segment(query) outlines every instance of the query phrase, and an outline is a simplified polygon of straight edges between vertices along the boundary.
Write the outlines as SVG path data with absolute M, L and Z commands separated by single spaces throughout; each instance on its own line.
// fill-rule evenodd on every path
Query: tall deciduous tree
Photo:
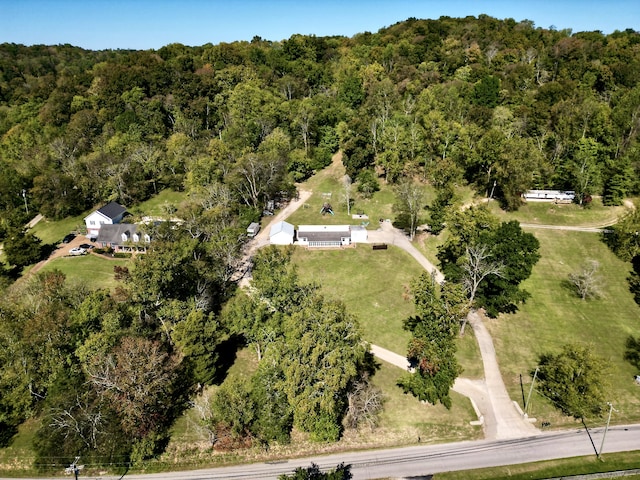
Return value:
M 356 319 L 346 311 L 344 304 L 336 301 L 329 301 L 317 296 L 309 300 L 286 320 L 285 333 L 281 363 L 284 374 L 284 388 L 293 410 L 294 422 L 299 428 L 310 433 L 314 439 L 322 441 L 334 441 L 339 438 L 342 430 L 342 420 L 347 411 L 348 401 L 347 396 L 353 382 L 357 379 L 363 368 L 365 361 L 365 349 Z
M 563 346 L 560 352 L 556 354 L 550 353 L 544 354 L 539 358 L 538 389 L 541 394 L 550 399 L 556 407 L 566 415 L 572 416 L 576 419 L 581 420 L 602 415 L 606 407 L 606 399 L 605 392 L 607 384 L 606 378 L 608 366 L 605 360 L 595 355 L 588 346 L 573 344 L 568 344 Z
M 99 394 L 103 395 L 121 419 L 122 429 L 134 439 L 142 439 L 153 433 L 164 433 L 184 408 L 189 391 L 180 384 L 179 368 L 181 359 L 175 353 L 170 353 L 158 342 L 138 337 L 124 337 L 120 344 L 105 356 L 97 356 L 91 359 L 86 367 L 89 380 Z
M 599 160 L 598 144 L 596 140 L 591 138 L 581 138 L 578 142 L 578 149 L 574 156 L 572 169 L 574 180 L 575 189 L 580 205 L 583 205 L 588 195 L 593 194 L 599 186 L 601 171 Z
M 394 205 L 394 209 L 398 216 L 396 223 L 405 226 L 409 232 L 412 241 L 419 225 L 420 215 L 425 206 L 424 201 L 425 197 L 424 188 L 420 185 L 409 180 L 405 180 L 397 186 L 395 190 L 396 196 L 396 202 Z
M 437 285 L 434 278 L 424 272 L 412 286 L 417 315 L 405 320 L 405 328 L 412 333 L 407 356 L 415 371 L 402 377 L 398 383 L 404 390 L 420 399 L 434 404 L 439 402 L 448 408 L 452 407 L 449 392 L 461 370 L 455 355 L 456 350 L 455 337 L 461 322 L 468 312 L 468 301 L 460 284 L 446 283 L 441 287 Z

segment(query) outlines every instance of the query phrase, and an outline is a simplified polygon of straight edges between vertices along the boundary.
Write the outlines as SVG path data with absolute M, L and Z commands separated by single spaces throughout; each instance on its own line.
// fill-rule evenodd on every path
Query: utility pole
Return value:
M 75 476 L 75 480 L 78 480 L 78 475 L 79 471 L 83 469 L 85 465 L 79 465 L 77 464 L 80 458 L 80 456 L 76 456 L 74 462 L 68 467 L 65 470 L 66 473 L 73 473 Z
M 617 412 L 613 407 L 612 403 L 608 402 L 607 403 L 608 407 L 609 405 L 609 411 L 606 425 L 605 430 L 603 435 L 599 453 L 597 454 L 597 458 L 600 459 L 603 450 L 605 439 L 609 426 L 611 418 L 612 412 L 614 410 Z
M 525 415 L 528 414 L 528 408 L 532 392 L 539 370 L 539 366 L 537 366 L 535 371 L 528 395 L 525 403 L 524 410 Z

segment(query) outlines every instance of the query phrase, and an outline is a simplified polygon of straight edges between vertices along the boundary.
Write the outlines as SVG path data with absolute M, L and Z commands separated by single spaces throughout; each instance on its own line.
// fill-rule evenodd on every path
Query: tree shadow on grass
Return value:
M 626 350 L 623 358 L 634 366 L 640 371 L 640 337 L 629 336 L 626 341 Z
M 15 436 L 18 432 L 17 426 L 5 423 L 6 422 L 0 422 L 0 448 L 4 448 L 10 446 Z
M 239 335 L 233 335 L 218 346 L 218 359 L 216 363 L 216 373 L 213 379 L 213 384 L 221 384 L 226 377 L 229 370 L 233 365 L 237 358 L 237 353 L 244 345 L 243 338 Z

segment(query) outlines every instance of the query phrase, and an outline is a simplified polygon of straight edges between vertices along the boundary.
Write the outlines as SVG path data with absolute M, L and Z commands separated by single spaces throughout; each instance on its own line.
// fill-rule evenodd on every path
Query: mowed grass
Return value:
M 65 236 L 71 232 L 75 232 L 84 231 L 85 227 L 84 218 L 92 212 L 90 210 L 79 215 L 58 220 L 52 220 L 45 218 L 41 220 L 29 231 L 42 240 L 42 244 L 55 245 L 60 243 Z
M 413 302 L 409 294 L 410 283 L 423 271 L 420 266 L 409 254 L 398 248 L 392 246 L 387 250 L 372 250 L 370 245 L 360 244 L 355 248 L 324 250 L 310 250 L 302 248 L 295 248 L 293 260 L 297 266 L 299 275 L 304 282 L 317 282 L 321 287 L 322 293 L 328 298 L 341 300 L 347 305 L 348 311 L 356 315 L 361 325 L 365 340 L 398 353 L 405 352 L 411 335 L 403 329 L 403 320 L 416 313 Z
M 385 402 L 385 408 L 380 417 L 380 429 L 392 437 L 400 433 L 406 437 L 404 443 L 412 443 L 417 442 L 419 437 L 421 443 L 437 443 L 479 439 L 483 437 L 482 426 L 471 426 L 470 422 L 477 419 L 470 401 L 465 397 L 451 391 L 452 407 L 449 411 L 442 404 L 434 405 L 418 401 L 414 396 L 404 393 L 401 388 L 397 386 L 397 381 L 402 374 L 402 370 L 385 362 L 380 361 L 380 367 L 373 378 L 373 383 L 383 390 Z
M 395 201 L 395 194 L 392 186 L 380 181 L 380 190 L 367 199 L 357 192 L 357 183 L 353 183 L 351 187 L 351 204 L 350 215 L 347 208 L 344 183 L 345 169 L 342 163 L 340 154 L 335 154 L 333 163 L 328 167 L 322 170 L 300 185 L 300 189 L 312 191 L 312 195 L 304 205 L 290 216 L 287 221 L 295 225 L 315 224 L 346 225 L 359 225 L 368 222 L 367 229 L 378 229 L 379 219 L 393 219 L 395 215 L 392 208 Z M 425 205 L 430 203 L 434 197 L 433 190 L 425 187 Z M 324 203 L 329 203 L 333 208 L 334 215 L 327 214 L 323 215 L 321 210 Z M 362 213 L 367 215 L 369 220 L 353 219 L 352 215 Z
M 530 230 L 540 241 L 541 259 L 534 268 L 532 275 L 522 286 L 531 293 L 531 297 L 514 315 L 505 315 L 486 323 L 492 335 L 504 379 L 513 399 L 521 400 L 522 396 L 519 383 L 519 375 L 523 374 L 526 390 L 530 384 L 529 373 L 535 369 L 540 353 L 558 352 L 563 344 L 574 342 L 590 345 L 593 351 L 611 363 L 607 401 L 612 402 L 618 411 L 612 418 L 612 423 L 640 422 L 640 392 L 632 377 L 639 372 L 623 359 L 626 339 L 631 335 L 640 336 L 640 309 L 629 292 L 626 279 L 631 265 L 618 259 L 601 241 L 599 235 L 592 233 L 551 230 Z M 581 300 L 567 284 L 567 275 L 578 270 L 586 259 L 599 260 L 604 295 L 601 299 Z M 577 425 L 573 420 L 562 416 L 545 400 L 534 394 L 529 411 L 530 415 L 552 423 L 552 427 L 564 425 Z M 594 425 L 603 421 L 592 419 Z
M 167 211 L 178 207 L 187 197 L 186 192 L 180 192 L 170 189 L 164 189 L 149 199 L 137 205 L 131 207 L 127 206 L 128 210 L 131 214 L 145 216 L 165 216 Z
M 113 289 L 118 283 L 114 278 L 114 266 L 127 266 L 131 263 L 129 259 L 110 259 L 94 254 L 87 254 L 87 255 L 75 257 L 62 257 L 51 260 L 41 269 L 42 272 L 54 270 L 59 270 L 66 275 L 67 280 L 72 284 L 81 285 L 85 285 L 92 289 Z
M 608 207 L 603 205 L 600 198 L 595 198 L 589 207 L 584 208 L 576 204 L 556 204 L 544 202 L 531 202 L 524 204 L 515 212 L 507 212 L 500 209 L 497 202 L 490 202 L 489 206 L 492 212 L 503 221 L 517 220 L 523 223 L 533 224 L 596 227 L 613 225 L 621 215 L 627 211 L 626 207 L 622 206 Z

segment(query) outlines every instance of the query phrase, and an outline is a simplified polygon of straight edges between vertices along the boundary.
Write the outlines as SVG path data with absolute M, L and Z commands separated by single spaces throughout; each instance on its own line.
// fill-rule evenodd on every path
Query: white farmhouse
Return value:
M 93 212 L 93 213 L 84 218 L 87 230 L 87 237 L 92 237 L 94 238 L 98 236 L 101 226 L 106 224 L 108 225 L 120 223 L 123 217 L 126 212 L 126 208 L 115 202 L 110 202 L 110 203 Z

